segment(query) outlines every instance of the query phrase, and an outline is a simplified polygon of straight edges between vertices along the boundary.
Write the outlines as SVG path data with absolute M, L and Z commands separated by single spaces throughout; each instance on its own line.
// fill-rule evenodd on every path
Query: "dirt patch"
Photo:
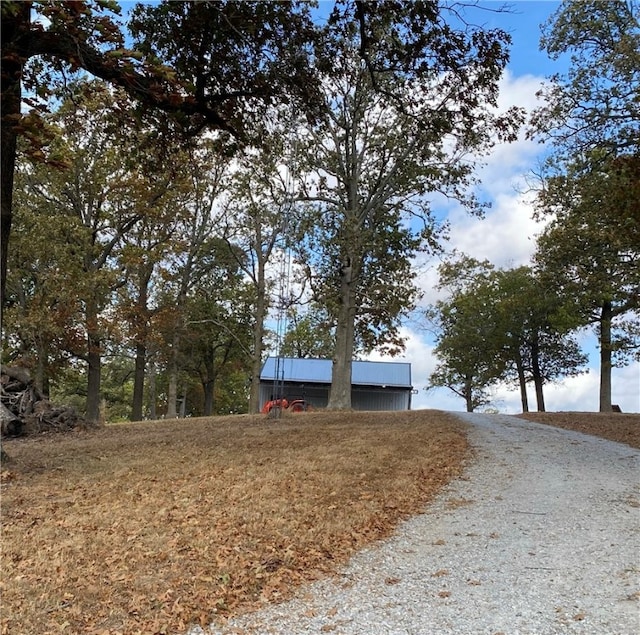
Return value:
M 640 414 L 612 413 L 547 412 L 543 413 L 536 412 L 518 415 L 522 418 L 533 421 L 597 436 L 613 441 L 627 444 L 635 448 L 640 448 Z
M 118 425 L 69 435 L 7 440 L 4 447 L 13 459 L 2 471 L 2 568 L 0 586 L 3 598 L 1 633 L 168 634 L 288 597 L 295 586 L 331 572 L 364 545 L 388 536 L 401 520 L 420 511 L 448 481 L 460 474 L 469 452 L 462 423 L 436 410 L 396 413 L 307 413 L 278 420 L 246 416 Z

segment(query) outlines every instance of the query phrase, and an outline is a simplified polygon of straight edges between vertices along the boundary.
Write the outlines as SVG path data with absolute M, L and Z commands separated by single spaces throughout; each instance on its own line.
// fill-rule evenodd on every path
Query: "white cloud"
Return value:
M 533 220 L 531 202 L 525 197 L 504 192 L 495 195 L 493 208 L 487 213 L 484 219 L 470 218 L 461 211 L 457 211 L 450 217 L 451 227 L 449 246 L 480 260 L 487 259 L 495 265 L 506 268 L 528 264 L 535 250 L 535 238 L 544 225 Z
M 526 188 L 526 175 L 535 167 L 539 160 L 541 145 L 537 142 L 526 138 L 526 126 L 522 126 L 519 132 L 517 140 L 511 143 L 499 143 L 492 149 L 491 153 L 485 160 L 485 165 L 478 172 L 484 190 L 490 194 L 520 191 Z M 540 103 L 535 93 L 540 87 L 543 78 L 530 75 L 515 77 L 508 71 L 503 77 L 500 83 L 500 95 L 498 101 L 498 111 L 503 112 L 514 106 L 524 108 L 527 118 Z
M 478 173 L 481 183 L 481 193 L 493 202 L 484 219 L 472 218 L 461 209 L 454 209 L 448 216 L 451 226 L 451 239 L 448 245 L 478 259 L 488 259 L 497 266 L 510 267 L 528 263 L 535 248 L 535 236 L 542 229 L 542 225 L 532 220 L 533 208 L 529 182 L 540 151 L 540 145 L 527 139 L 523 128 L 515 142 L 497 144 Z M 514 78 L 508 71 L 500 82 L 499 110 L 504 110 L 514 105 L 524 107 L 529 114 L 537 104 L 535 93 L 539 89 L 542 78 L 529 75 Z
M 535 251 L 537 235 L 542 231 L 545 223 L 532 220 L 533 209 L 530 196 L 504 192 L 496 195 L 494 199 L 494 205 L 482 219 L 469 216 L 464 210 L 459 208 L 449 214 L 450 231 L 446 249 L 449 254 L 454 250 L 481 261 L 486 259 L 498 267 L 509 268 L 530 264 Z M 446 296 L 445 292 L 437 291 L 438 277 L 437 269 L 442 257 L 430 257 L 418 256 L 415 262 L 415 268 L 418 272 L 416 283 L 423 292 L 422 306 L 432 304 Z
M 508 69 L 503 75 L 499 83 L 498 109 L 503 110 L 512 106 L 521 106 L 530 112 L 535 108 L 540 106 L 540 101 L 536 94 L 540 89 L 542 83 L 546 82 L 546 78 L 543 76 L 528 74 L 516 76 Z
M 492 201 L 492 207 L 488 209 L 483 219 L 470 216 L 463 208 L 444 201 L 434 201 L 434 209 L 438 216 L 445 215 L 450 225 L 450 239 L 445 246 L 448 251 L 456 250 L 479 260 L 487 259 L 495 265 L 506 268 L 528 264 L 535 249 L 535 239 L 542 229 L 544 224 L 532 220 L 533 208 L 529 181 L 540 151 L 540 145 L 525 138 L 524 128 L 515 142 L 509 144 L 503 143 L 496 145 L 478 172 L 481 183 L 480 196 Z M 515 77 L 507 71 L 500 84 L 499 110 L 503 111 L 514 105 L 522 106 L 529 113 L 538 105 L 535 94 L 543 79 L 532 75 Z M 438 281 L 437 268 L 439 262 L 438 258 L 426 259 L 418 256 L 415 266 L 420 270 L 418 284 L 425 294 L 422 304 L 431 304 L 444 295 L 435 290 Z
M 436 360 L 433 351 L 433 347 L 427 340 L 424 334 L 418 332 L 407 327 L 402 327 L 400 331 L 401 336 L 407 339 L 406 354 L 392 359 L 395 361 L 404 361 L 411 362 L 412 366 L 412 378 L 415 386 L 417 381 L 423 385 L 426 383 L 426 379 L 434 369 L 436 364 Z M 373 361 L 390 361 L 390 358 L 377 353 L 374 353 L 367 358 Z

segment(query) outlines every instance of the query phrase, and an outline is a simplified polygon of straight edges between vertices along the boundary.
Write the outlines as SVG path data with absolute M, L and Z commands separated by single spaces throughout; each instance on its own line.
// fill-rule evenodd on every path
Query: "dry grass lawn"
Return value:
M 601 437 L 613 441 L 627 444 L 635 448 L 640 448 L 640 414 L 614 413 L 549 412 L 543 413 L 533 412 L 520 415 L 520 417 L 536 422 L 547 424 Z
M 173 633 L 288 596 L 297 584 L 331 572 L 359 548 L 390 533 L 400 520 L 422 509 L 441 487 L 461 472 L 468 450 L 463 426 L 445 414 L 433 410 L 397 413 L 307 413 L 278 420 L 247 416 L 119 425 L 82 433 L 5 441 L 12 462 L 2 468 L 2 512 L 1 633 L 19 635 Z

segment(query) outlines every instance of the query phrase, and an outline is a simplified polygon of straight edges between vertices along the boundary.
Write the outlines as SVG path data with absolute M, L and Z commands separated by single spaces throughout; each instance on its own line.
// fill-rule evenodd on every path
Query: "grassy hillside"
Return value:
M 176 632 L 194 623 L 208 624 L 214 618 L 287 597 L 295 585 L 332 571 L 356 550 L 389 534 L 400 520 L 421 510 L 442 486 L 460 473 L 468 451 L 463 426 L 435 410 L 397 413 L 306 413 L 277 420 L 246 416 L 116 425 L 90 432 L 6 441 L 5 446 L 13 461 L 3 468 L 2 501 L 2 633 L 121 633 L 125 635 Z

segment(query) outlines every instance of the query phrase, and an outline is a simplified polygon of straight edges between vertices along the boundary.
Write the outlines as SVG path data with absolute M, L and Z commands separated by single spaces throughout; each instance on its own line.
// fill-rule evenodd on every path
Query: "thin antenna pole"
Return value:
M 276 342 L 276 355 L 274 369 L 274 399 L 280 399 L 279 407 L 272 408 L 275 412 L 274 416 L 280 418 L 284 396 L 285 372 L 285 359 L 282 351 L 284 340 L 288 326 L 288 311 L 291 303 L 290 290 L 291 266 L 291 252 L 289 235 L 290 217 L 293 207 L 293 197 L 294 197 L 292 172 L 296 156 L 297 145 L 294 141 L 290 157 L 294 160 L 289 162 L 285 179 L 285 199 L 283 203 L 283 215 L 280 242 L 282 251 L 279 276 L 280 280 L 277 309 Z

